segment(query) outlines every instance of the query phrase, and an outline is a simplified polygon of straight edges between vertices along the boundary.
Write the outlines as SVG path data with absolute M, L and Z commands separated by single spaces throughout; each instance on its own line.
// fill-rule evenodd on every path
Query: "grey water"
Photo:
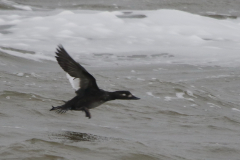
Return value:
M 107 160 L 192 160 L 240 160 L 240 71 L 239 67 L 208 66 L 181 64 L 155 64 L 130 66 L 111 66 L 99 68 L 89 65 L 85 66 L 88 71 L 94 75 L 100 88 L 108 90 L 129 90 L 142 99 L 138 101 L 112 101 L 92 110 L 92 119 L 86 119 L 84 112 L 68 112 L 64 114 L 58 114 L 54 112 L 48 112 L 52 105 L 61 105 L 63 100 L 68 100 L 75 95 L 63 72 L 56 62 L 46 60 L 39 62 L 10 55 L 0 50 L 0 159 L 71 160 L 96 160 L 102 159 Z M 72 1 L 54 0 L 50 1 L 44 0 L 39 1 L 27 0 L 4 1 L 0 1 L 1 13 L 11 14 L 20 10 L 24 12 L 24 5 L 33 8 L 29 14 L 40 11 L 63 10 L 137 10 L 174 9 L 221 18 L 237 18 L 239 14 L 240 2 L 236 0 L 229 1 L 225 0 L 200 0 L 171 0 L 167 1 L 147 0 L 129 1 L 131 0 Z M 165 54 L 154 55 L 167 61 L 172 57 Z M 146 57 L 125 57 L 129 62 Z M 99 55 L 95 58 L 112 55 Z M 21 51 L 25 54 L 31 51 Z M 21 68 L 21 73 L 17 72 Z
M 67 1 L 61 0 L 40 0 L 42 1 L 34 0 L 12 0 L 18 4 L 31 6 L 37 9 L 64 9 L 77 10 L 81 9 L 92 10 L 106 10 L 110 11 L 115 10 L 145 10 L 168 9 L 173 9 L 185 11 L 198 14 L 211 16 L 219 18 L 224 18 L 225 16 L 233 18 L 240 16 L 240 0 L 102 0 L 98 1 L 94 0 L 71 0 Z M 5 5 L 4 9 L 5 8 L 11 9 L 11 5 Z M 0 4 L 1 7 L 1 1 Z

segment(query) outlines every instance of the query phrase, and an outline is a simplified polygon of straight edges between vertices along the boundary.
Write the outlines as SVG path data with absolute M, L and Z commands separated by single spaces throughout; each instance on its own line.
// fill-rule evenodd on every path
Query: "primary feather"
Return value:
M 85 68 L 78 63 L 72 59 L 62 46 L 60 45 L 58 49 L 57 48 L 56 56 L 57 54 L 56 58 L 59 64 L 64 71 L 68 73 L 71 77 L 78 78 L 79 78 L 79 88 L 82 90 L 89 88 L 99 89 L 96 83 L 96 81 L 94 77 L 89 73 L 87 72 Z

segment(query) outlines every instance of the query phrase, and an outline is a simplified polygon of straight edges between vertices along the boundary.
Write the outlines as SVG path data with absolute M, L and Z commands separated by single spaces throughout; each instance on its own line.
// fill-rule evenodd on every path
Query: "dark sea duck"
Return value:
M 140 99 L 131 94 L 129 91 L 119 91 L 111 92 L 105 91 L 99 88 L 94 77 L 89 73 L 88 73 L 86 69 L 74 60 L 71 57 L 61 45 L 59 45 L 56 52 L 56 58 L 59 64 L 64 71 L 67 72 L 67 76 L 69 79 L 72 86 L 74 87 L 73 83 L 77 81 L 78 88 L 74 88 L 76 89 L 76 96 L 61 106 L 53 107 L 53 105 L 51 110 L 50 108 L 50 111 L 55 110 L 59 113 L 64 113 L 69 110 L 84 111 L 87 117 L 90 119 L 91 117 L 89 110 L 90 109 L 94 108 L 108 101 L 119 99 L 120 100 L 136 100 Z

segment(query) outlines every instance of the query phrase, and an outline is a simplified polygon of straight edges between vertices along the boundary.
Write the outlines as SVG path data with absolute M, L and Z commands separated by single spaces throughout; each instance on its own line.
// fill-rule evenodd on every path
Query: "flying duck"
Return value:
M 137 100 L 141 98 L 136 97 L 133 95 L 128 91 L 117 91 L 113 92 L 105 91 L 99 88 L 96 82 L 96 80 L 86 69 L 74 60 L 66 51 L 63 47 L 64 46 L 59 45 L 56 52 L 56 59 L 61 68 L 66 72 L 71 84 L 73 85 L 74 81 L 78 80 L 78 89 L 76 89 L 76 96 L 70 100 L 65 102 L 62 106 L 52 107 L 49 111 L 55 110 L 59 113 L 64 113 L 69 110 L 84 111 L 86 116 L 90 119 L 91 117 L 89 110 L 90 109 L 94 108 L 108 101 L 119 99 L 120 100 Z

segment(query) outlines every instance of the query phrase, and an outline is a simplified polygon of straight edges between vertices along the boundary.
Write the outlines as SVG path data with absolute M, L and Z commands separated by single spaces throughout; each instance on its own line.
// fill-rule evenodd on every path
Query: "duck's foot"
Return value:
M 82 110 L 85 112 L 86 118 L 87 116 L 90 120 L 91 116 L 91 113 L 90 115 L 89 109 L 85 108 Z

